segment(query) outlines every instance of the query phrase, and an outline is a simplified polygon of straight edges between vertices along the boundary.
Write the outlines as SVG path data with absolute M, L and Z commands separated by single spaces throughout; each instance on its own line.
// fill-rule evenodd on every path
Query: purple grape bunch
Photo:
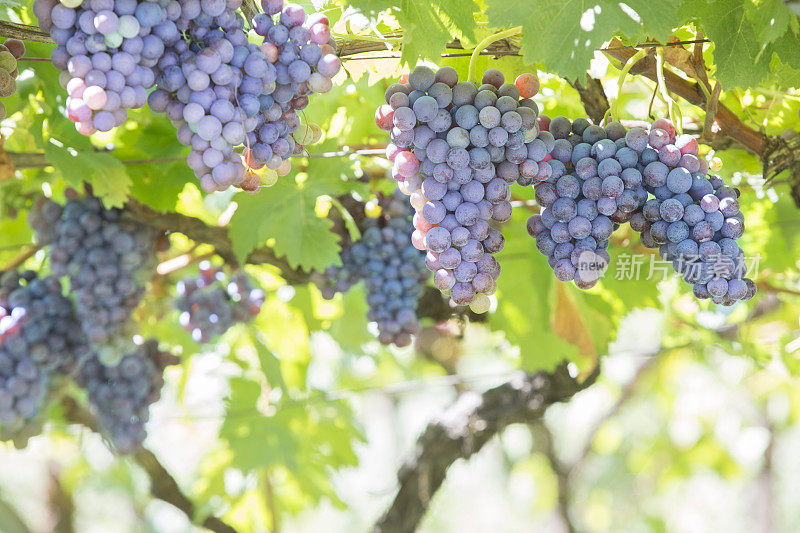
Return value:
M 148 96 L 148 103 L 155 112 L 164 112 L 176 128 L 179 142 L 192 148 L 186 160 L 207 193 L 241 185 L 245 178 L 245 167 L 241 156 L 233 148 L 245 142 L 247 133 L 257 130 L 264 121 L 260 106 L 270 99 L 276 77 L 276 69 L 254 43 L 249 43 L 244 28 L 245 20 L 236 10 L 242 2 L 219 0 L 182 0 L 168 3 L 177 6 L 177 17 L 161 35 L 165 49 L 155 65 L 157 89 Z
M 367 290 L 368 320 L 377 324 L 379 342 L 385 345 L 408 346 L 420 327 L 417 312 L 419 301 L 423 295 L 430 275 L 425 262 L 425 254 L 412 245 L 410 237 L 413 227 L 411 221 L 411 208 L 401 193 L 396 192 L 381 199 L 381 217 L 364 219 L 361 239 L 344 245 L 340 254 L 342 265 L 330 267 L 320 274 L 315 274 L 313 278 L 326 299 L 332 299 L 336 292 L 344 292 L 363 279 Z
M 536 240 L 537 249 L 545 255 L 558 280 L 573 281 L 580 288 L 587 289 L 595 285 L 610 260 L 607 250 L 609 236 L 625 221 L 641 235 L 641 242 L 646 248 L 656 249 L 692 287 L 696 297 L 724 305 L 750 299 L 756 294 L 756 283 L 745 277 L 746 267 L 744 254 L 737 242 L 744 232 L 744 217 L 740 210 L 737 189 L 726 186 L 720 177 L 708 174 L 708 164 L 700 156 L 697 140 L 688 135 L 677 135 L 673 124 L 667 119 L 656 120 L 649 128 L 635 127 L 627 129 L 615 121 L 599 128 L 582 118 L 572 121 L 563 117 L 548 118 L 542 114 L 540 120 L 539 147 L 548 153 L 533 181 L 542 211 L 528 219 L 528 231 Z
M 88 196 L 82 198 L 70 198 L 63 207 L 51 202 L 43 205 L 38 219 L 32 220 L 32 225 L 40 230 L 39 239 L 44 244 L 50 244 L 50 265 L 55 276 L 69 276 L 70 290 L 75 296 L 77 318 L 91 348 L 106 363 L 114 362 L 133 345 L 131 316 L 143 296 L 146 284 L 155 269 L 155 250 L 157 231 L 127 217 L 121 209 L 106 209 L 96 197 Z
M 538 173 L 533 179 L 536 199 L 542 210 L 528 218 L 527 231 L 535 238 L 537 249 L 545 256 L 557 279 L 564 282 L 572 281 L 583 290 L 596 285 L 611 260 L 607 251 L 612 233 L 644 204 L 648 196 L 637 168 L 638 158 L 637 153 L 624 146 L 625 128 L 616 122 L 611 122 L 603 128 L 592 125 L 585 119 L 570 120 L 560 116 L 552 119 L 548 125 L 549 131 L 541 131 L 536 140 L 531 143 L 540 153 L 545 151 L 549 154 L 539 166 Z
M 103 432 L 107 435 L 117 451 L 122 454 L 132 453 L 141 447 L 146 437 L 145 423 L 149 420 L 149 407 L 160 398 L 162 388 L 164 384 L 164 369 L 179 362 L 178 358 L 166 352 L 160 351 L 156 341 L 150 340 L 123 356 L 116 366 L 106 366 L 98 357 L 90 357 L 80 368 L 76 377 L 77 383 L 87 390 L 90 407 L 95 415 Z
M 258 175 L 245 170 L 266 167 L 276 171 L 291 155 L 302 152 L 303 143 L 297 143 L 292 135 L 302 124 L 296 110 L 304 109 L 312 92 L 325 92 L 331 88 L 330 78 L 339 70 L 339 60 L 329 43 L 330 35 L 325 17 L 315 17 L 308 29 L 304 27 L 305 13 L 299 5 L 265 0 L 262 4 L 266 12 L 255 16 L 254 23 L 255 30 L 267 36 L 263 46 L 249 43 L 244 28 L 245 21 L 237 11 L 241 0 L 223 1 L 180 0 L 180 12 L 173 26 L 163 33 L 165 51 L 156 64 L 156 80 L 158 87 L 147 99 L 153 111 L 164 112 L 178 130 L 178 141 L 192 148 L 186 160 L 207 193 L 235 186 L 256 191 L 261 182 Z M 234 148 L 244 144 L 244 159 Z M 272 15 L 279 14 L 278 22 L 273 21 Z
M 638 168 L 642 174 L 644 186 L 652 196 L 630 220 L 631 227 L 641 234 L 641 242 L 645 247 L 658 249 L 662 258 L 672 262 L 674 269 L 685 281 L 693 286 L 694 295 L 700 299 L 710 299 L 715 303 L 725 306 L 754 298 L 757 290 L 755 282 L 745 277 L 747 269 L 744 253 L 736 241 L 745 233 L 744 216 L 740 210 L 738 189 L 726 186 L 719 176 L 708 174 L 708 166 L 704 159 L 698 157 L 698 143 L 689 135 L 676 135 L 674 125 L 666 119 L 658 119 L 647 129 L 640 127 L 630 128 L 625 137 L 626 145 L 639 155 Z
M 147 101 L 147 92 L 155 83 L 154 67 L 164 51 L 164 40 L 171 32 L 180 9 L 179 3 L 154 0 L 87 0 L 73 8 L 53 0 L 35 0 L 33 10 L 42 29 L 48 32 L 57 45 L 51 54 L 52 64 L 61 71 L 59 82 L 68 94 L 66 105 L 67 115 L 82 135 L 90 135 L 98 131 L 106 132 L 126 122 L 128 109 L 142 108 Z
M 517 77 L 518 84 L 506 82 L 501 71 L 492 68 L 484 73 L 481 85 L 458 80 L 457 72 L 449 66 L 436 71 L 420 65 L 408 77 L 408 83 L 392 84 L 385 93 L 386 104 L 376 110 L 376 124 L 390 133 L 391 143 L 387 149 L 387 156 L 394 164 L 393 175 L 414 208 L 412 243 L 417 249 L 427 251 L 426 263 L 434 273 L 434 285 L 449 296 L 454 305 L 469 305 L 473 311 L 481 313 L 490 308 L 489 296 L 495 292 L 500 267 L 494 256 L 504 248 L 504 236 L 493 224 L 507 221 L 511 218 L 510 183 L 534 179 L 547 153 L 532 145 L 538 133 L 536 103 L 529 98 L 535 91 L 528 92 L 521 98 L 520 87 L 531 86 L 532 74 Z
M 38 419 L 53 384 L 53 377 L 59 375 L 67 376 L 72 375 L 82 359 L 88 354 L 88 349 L 73 311 L 72 302 L 62 295 L 62 286 L 56 277 L 41 278 L 33 271 L 8 271 L 0 277 L 0 439 L 17 439 L 23 442 L 40 430 Z
M 254 286 L 252 281 L 245 273 L 237 272 L 228 279 L 222 269 L 212 266 L 210 262 L 204 260 L 199 266 L 199 275 L 179 282 L 177 286 L 178 297 L 174 303 L 181 313 L 179 319 L 181 326 L 190 333 L 196 342 L 208 342 L 223 334 L 236 323 L 246 323 L 253 319 L 260 311 L 265 299 L 264 291 Z
M 264 39 L 260 49 L 275 67 L 275 87 L 270 97 L 262 99 L 260 112 L 265 117 L 258 129 L 248 133 L 245 154 L 246 160 L 255 168 L 265 164 L 270 170 L 276 170 L 293 155 L 299 155 L 312 140 L 306 130 L 303 138 L 296 134 L 301 124 L 301 119 L 298 113 L 307 107 L 310 94 L 330 92 L 332 85 L 332 79 L 342 66 L 331 39 L 328 19 L 324 14 L 316 13 L 307 16 L 301 5 L 290 3 L 284 5 L 283 0 L 262 0 L 261 4 L 264 11 L 253 18 L 254 31 Z

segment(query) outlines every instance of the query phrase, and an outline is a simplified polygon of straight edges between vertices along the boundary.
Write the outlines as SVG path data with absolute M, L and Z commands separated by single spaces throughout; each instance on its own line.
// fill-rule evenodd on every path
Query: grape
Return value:
M 420 328 L 416 312 L 419 301 L 424 292 L 429 270 L 435 270 L 434 284 L 442 290 L 448 290 L 456 283 L 452 271 L 439 268 L 444 263 L 456 267 L 461 261 L 455 250 L 447 245 L 437 248 L 441 253 L 429 251 L 427 261 L 425 254 L 414 248 L 409 237 L 412 227 L 411 207 L 402 200 L 402 195 L 397 190 L 393 195 L 381 198 L 382 217 L 365 219 L 361 240 L 344 244 L 340 254 L 342 267 L 330 267 L 323 273 L 315 273 L 313 278 L 325 298 L 333 298 L 336 292 L 344 292 L 363 279 L 367 290 L 367 301 L 370 307 L 367 319 L 377 323 L 380 343 L 407 346 Z M 425 239 L 442 239 L 449 242 L 449 232 L 442 227 L 427 226 Z M 416 226 L 422 218 L 415 216 Z
M 111 361 L 130 348 L 132 342 L 130 316 L 142 298 L 145 284 L 155 265 L 155 231 L 126 217 L 121 209 L 105 209 L 97 198 L 89 196 L 82 199 L 69 199 L 60 215 L 46 230 L 40 225 L 35 226 L 43 243 L 51 242 L 50 262 L 54 275 L 70 277 L 70 290 L 75 296 L 77 316 L 89 344 L 104 361 Z
M 107 434 L 118 453 L 125 454 L 133 453 L 141 447 L 146 436 L 145 424 L 149 417 L 149 406 L 159 399 L 164 382 L 163 373 L 166 366 L 177 364 L 178 358 L 168 353 L 160 351 L 156 341 L 150 340 L 124 355 L 116 366 L 105 366 L 101 360 L 96 357 L 89 358 L 80 368 L 76 377 L 78 384 L 87 390 L 90 407 L 97 418 L 101 429 Z
M 16 78 L 19 72 L 17 60 L 25 54 L 25 47 L 21 40 L 10 38 L 0 45 L 0 97 L 11 97 L 16 91 Z M 6 118 L 7 112 L 4 105 L 0 102 L 0 120 Z
M 616 223 L 635 218 L 634 224 L 640 229 L 650 231 L 650 223 L 644 215 L 636 213 L 647 200 L 647 191 L 642 188 L 642 173 L 636 168 L 639 163 L 638 152 L 625 145 L 626 130 L 615 122 L 604 128 L 592 125 L 583 118 L 572 122 L 564 117 L 555 117 L 548 125 L 549 131 L 540 131 L 537 139 L 538 157 L 541 161 L 549 153 L 553 159 L 538 165 L 539 171 L 533 178 L 537 202 L 544 207 L 541 216 L 529 218 L 528 230 L 536 240 L 537 249 L 548 258 L 548 264 L 554 269 L 556 278 L 564 282 L 573 281 L 579 288 L 588 289 L 596 284 L 609 260 L 606 249 Z M 646 149 L 646 132 L 637 130 L 630 137 L 640 151 Z M 665 240 L 667 227 L 665 222 L 663 231 Z
M 199 265 L 199 276 L 180 281 L 177 287 L 178 296 L 174 303 L 180 312 L 180 325 L 192 334 L 192 338 L 197 342 L 207 342 L 223 334 L 236 323 L 246 323 L 258 314 L 264 302 L 264 291 L 254 287 L 249 277 L 242 273 L 238 273 L 228 278 L 221 269 L 212 267 L 209 262 L 205 261 Z
M 518 76 L 515 81 L 515 84 L 519 91 L 522 98 L 531 98 L 538 93 L 540 85 L 538 78 L 535 74 L 525 73 Z
M 248 44 L 242 17 L 234 10 L 240 6 L 238 1 L 204 0 L 182 4 L 167 21 L 156 26 L 151 37 L 161 38 L 164 49 L 152 64 L 158 87 L 148 98 L 155 110 L 164 110 L 179 130 L 179 139 L 189 135 L 180 131 L 184 124 L 199 137 L 190 141 L 194 149 L 204 153 L 188 162 L 207 193 L 239 185 L 247 178 L 251 191 L 275 182 L 264 175 L 260 185 L 252 186 L 254 172 L 265 167 L 270 171 L 287 170 L 291 167 L 285 164 L 292 155 L 303 153 L 306 143 L 317 142 L 320 138 L 309 134 L 312 125 L 302 125 L 298 112 L 308 105 L 308 96 L 314 92 L 327 92 L 332 86 L 330 79 L 340 68 L 339 60 L 333 52 L 325 16 L 309 18 L 304 28 L 305 12 L 299 5 L 279 2 L 264 2 L 265 12 L 256 16 L 254 22 L 256 33 L 264 38 L 261 45 Z M 138 5 L 135 18 L 142 24 L 154 19 L 162 4 L 153 7 Z M 393 109 L 376 113 L 376 122 L 389 131 L 395 123 Z M 182 110 L 191 103 L 201 104 L 203 113 L 194 108 L 187 116 Z M 233 148 L 245 143 L 242 158 Z

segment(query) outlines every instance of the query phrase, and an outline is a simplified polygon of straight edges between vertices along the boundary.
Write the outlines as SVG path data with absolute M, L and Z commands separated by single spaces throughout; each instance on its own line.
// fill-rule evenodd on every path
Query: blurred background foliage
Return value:
M 701 153 L 722 163 L 721 176 L 739 188 L 747 225 L 741 248 L 759 260 L 759 293 L 753 301 L 726 308 L 699 301 L 673 276 L 634 281 L 613 279 L 614 258 L 641 252 L 632 233 L 622 230 L 612 243 L 612 268 L 604 281 L 589 293 L 558 284 L 524 228 L 534 191 L 515 189 L 520 205 L 505 229 L 497 303 L 485 322 L 429 322 L 411 349 L 382 348 L 368 325 L 362 286 L 328 303 L 313 285 L 288 283 L 282 271 L 268 264 L 246 267 L 269 293 L 261 315 L 248 326 L 237 326 L 212 346 L 200 346 L 179 328 L 171 303 L 175 282 L 197 266 L 155 278 L 139 314 L 142 336 L 155 336 L 183 358 L 181 365 L 167 369 L 164 398 L 152 408 L 147 445 L 194 504 L 191 517 L 152 495 L 152 479 L 137 457 L 114 457 L 99 436 L 53 409 L 44 433 L 22 450 L 0 448 L 0 532 L 192 532 L 209 516 L 219 516 L 239 532 L 367 532 L 394 498 L 397 468 L 413 449 L 417 435 L 465 390 L 482 391 L 506 381 L 516 370 L 551 370 L 567 359 L 574 374 L 589 372 L 602 359 L 600 380 L 567 403 L 549 408 L 544 419 L 510 426 L 469 461 L 456 463 L 431 503 L 420 532 L 627 531 L 799 531 L 800 427 L 799 216 L 788 172 L 767 183 L 758 155 L 726 145 L 720 135 Z M 585 117 L 584 103 L 570 82 L 587 70 L 611 102 L 618 98 L 623 119 L 641 120 L 668 115 L 668 103 L 654 96 L 655 82 L 631 75 L 618 91 L 618 66 L 594 50 L 616 34 L 628 45 L 646 37 L 666 38 L 670 33 L 691 39 L 701 23 L 713 42 L 704 48 L 712 79 L 724 80 L 721 101 L 749 126 L 773 137 L 800 129 L 800 97 L 795 58 L 776 47 L 797 34 L 798 18 L 779 1 L 668 2 L 631 6 L 646 15 L 639 31 L 610 21 L 614 11 L 603 3 L 586 44 L 557 48 L 560 27 L 583 25 L 583 2 L 566 1 L 560 21 L 551 2 L 430 2 L 353 1 L 322 4 L 340 36 L 376 38 L 405 29 L 403 59 L 413 66 L 419 55 L 467 74 L 467 57 L 439 57 L 447 41 L 456 36 L 468 47 L 517 16 L 523 25 L 522 56 L 481 56 L 478 69 L 499 68 L 509 77 L 536 69 L 543 86 L 536 100 L 547 116 Z M 19 78 L 17 94 L 4 102 L 10 115 L 0 128 L 8 153 L 41 152 L 52 165 L 20 169 L 0 183 L 0 266 L 13 261 L 34 238 L 24 216 L 36 194 L 62 199 L 66 189 L 88 181 L 108 205 L 122 205 L 129 196 L 158 211 L 179 213 L 227 227 L 237 257 L 267 243 L 295 269 L 322 268 L 337 261 L 338 239 L 325 216 L 330 198 L 347 194 L 363 200 L 390 189 L 383 158 L 359 156 L 300 159 L 291 174 L 257 196 L 228 193 L 203 195 L 181 159 L 185 154 L 166 118 L 144 109 L 134 112 L 124 128 L 86 140 L 62 114 L 65 97 L 49 62 L 28 62 Z M 326 132 L 318 153 L 386 143 L 371 117 L 387 85 L 409 67 L 388 51 L 349 59 L 332 92 L 316 97 L 305 113 Z M 751 65 L 713 16 L 739 10 L 760 56 Z M 202 256 L 211 250 L 174 233 L 164 259 L 186 253 Z M 702 130 L 706 111 L 677 98 L 685 130 Z M 0 7 L 2 19 L 35 25 L 27 2 L 12 2 Z M 758 19 L 765 11 L 791 37 L 764 35 Z M 28 56 L 47 57 L 52 45 L 28 43 Z M 284 219 L 311 213 L 311 222 L 299 229 Z M 26 264 L 47 269 L 46 254 L 38 251 Z M 472 5 L 487 14 L 464 17 Z M 435 28 L 424 27 L 428 16 L 437 16 Z

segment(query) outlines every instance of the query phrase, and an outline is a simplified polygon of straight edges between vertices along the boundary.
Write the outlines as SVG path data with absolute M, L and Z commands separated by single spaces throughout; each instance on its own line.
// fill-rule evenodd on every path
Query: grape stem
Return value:
M 661 91 L 662 99 L 668 104 L 669 116 L 670 120 L 674 125 L 677 133 L 682 133 L 682 116 L 679 107 L 675 101 L 669 94 L 664 76 L 664 56 L 663 49 L 658 49 L 656 56 L 656 68 L 657 82 Z M 703 86 L 702 82 L 698 85 Z
M 493 35 L 492 35 L 480 41 L 472 53 L 469 64 L 468 81 L 475 82 L 477 81 L 476 75 L 477 63 L 478 58 L 483 50 L 496 42 L 519 34 L 522 30 L 522 26 L 518 26 Z
M 624 65 L 621 70 L 618 80 L 618 94 L 610 111 L 612 120 L 618 121 L 621 119 L 620 112 L 620 102 L 625 80 L 632 66 L 645 57 L 648 53 L 648 49 L 643 48 L 631 57 Z
M 8 271 L 15 270 L 23 264 L 30 258 L 35 255 L 40 248 L 40 246 L 36 245 L 32 245 L 19 253 L 7 264 L 2 268 L 2 271 Z

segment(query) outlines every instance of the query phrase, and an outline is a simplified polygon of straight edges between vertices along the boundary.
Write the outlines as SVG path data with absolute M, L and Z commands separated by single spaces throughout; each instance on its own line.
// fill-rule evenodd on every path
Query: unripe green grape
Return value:
M 477 314 L 481 314 L 486 312 L 490 310 L 491 304 L 491 299 L 486 295 L 482 294 L 478 294 L 469 306 L 472 311 Z
M 0 51 L 0 68 L 10 74 L 17 68 L 17 61 L 13 54 L 9 50 Z
M 15 91 L 16 87 L 16 83 L 9 73 L 4 70 L 0 70 L 0 97 L 8 97 L 12 95 Z
M 261 184 L 266 187 L 271 187 L 277 182 L 278 178 L 278 174 L 274 170 L 266 169 L 261 176 Z
M 105 36 L 105 44 L 110 48 L 118 48 L 122 44 L 123 40 L 123 36 L 117 31 L 112 33 Z

